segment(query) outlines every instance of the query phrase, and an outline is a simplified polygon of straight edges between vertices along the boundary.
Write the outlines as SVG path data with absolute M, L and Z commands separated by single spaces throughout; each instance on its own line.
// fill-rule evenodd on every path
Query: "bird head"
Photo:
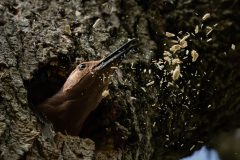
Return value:
M 63 84 L 62 92 L 68 96 L 71 97 L 79 96 L 80 95 L 84 96 L 85 95 L 89 95 L 89 92 L 93 91 L 94 92 L 102 92 L 108 86 L 109 80 L 109 76 L 113 73 L 114 69 L 114 67 L 119 65 L 126 54 L 136 46 L 136 39 L 133 39 L 127 42 L 115 51 L 109 54 L 109 55 L 102 59 L 97 61 L 93 61 L 83 62 L 78 65 L 72 72 L 67 79 L 64 85 Z

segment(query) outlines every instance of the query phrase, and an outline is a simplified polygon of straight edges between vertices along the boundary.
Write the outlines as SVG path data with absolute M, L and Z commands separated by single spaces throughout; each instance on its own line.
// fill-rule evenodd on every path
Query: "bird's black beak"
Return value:
M 101 70 L 105 68 L 107 68 L 111 66 L 116 65 L 120 62 L 121 62 L 121 61 L 124 56 L 125 55 L 136 46 L 136 44 L 137 40 L 135 39 L 131 39 L 115 51 L 110 54 L 99 62 L 100 63 L 95 66 L 96 71 L 97 70 Z

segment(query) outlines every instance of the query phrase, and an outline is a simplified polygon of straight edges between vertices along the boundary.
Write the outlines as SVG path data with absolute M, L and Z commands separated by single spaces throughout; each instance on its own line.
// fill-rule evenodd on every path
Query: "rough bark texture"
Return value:
M 122 159 L 127 160 L 136 159 L 166 159 L 173 160 L 189 154 L 201 146 L 208 143 L 214 134 L 224 129 L 228 130 L 239 126 L 240 100 L 240 62 L 239 43 L 240 39 L 239 12 L 240 5 L 238 0 L 233 1 L 199 0 L 194 2 L 179 0 L 174 1 L 134 0 L 123 1 L 119 0 L 91 0 L 87 1 L 67 0 L 0 0 L 0 132 L 0 153 L 1 159 Z M 96 111 L 89 117 L 81 137 L 87 138 L 72 137 L 56 133 L 49 126 L 48 122 L 43 122 L 34 108 L 45 99 L 52 95 L 60 88 L 78 57 L 77 61 L 97 60 L 114 50 L 129 38 L 139 39 L 139 49 L 125 60 L 122 65 L 116 71 L 109 86 L 110 96 L 104 100 Z M 181 76 L 177 81 L 172 81 L 172 72 L 175 66 L 168 63 L 163 51 L 172 47 L 172 39 L 164 36 L 166 31 L 177 34 L 181 38 L 189 33 L 193 33 L 196 25 L 200 27 L 200 32 L 190 36 L 187 47 L 177 51 L 177 56 L 181 61 Z M 199 56 L 196 62 L 192 62 L 191 54 L 186 55 L 186 50 L 193 50 L 197 50 Z M 211 13 L 211 17 L 204 22 L 201 18 L 206 13 Z M 206 36 L 207 25 L 214 30 Z M 162 67 L 159 59 L 163 59 Z

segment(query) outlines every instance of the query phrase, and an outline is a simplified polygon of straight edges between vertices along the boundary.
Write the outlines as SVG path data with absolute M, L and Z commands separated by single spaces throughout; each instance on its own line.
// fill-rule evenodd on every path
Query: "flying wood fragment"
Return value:
M 197 24 L 195 27 L 194 33 L 195 32 L 196 35 L 199 31 L 199 26 Z
M 195 50 L 192 50 L 191 53 L 192 58 L 192 62 L 195 62 L 197 59 L 199 55 Z
M 175 53 L 182 48 L 181 45 L 177 44 L 178 45 L 174 45 L 170 48 L 170 52 L 171 50 L 174 54 Z
M 179 64 L 183 62 L 178 58 L 176 58 L 172 60 L 172 65 Z
M 180 65 L 177 65 L 172 74 L 172 78 L 174 81 L 178 79 L 180 75 Z
M 150 86 L 154 84 L 156 82 L 152 81 L 148 83 L 147 82 L 146 86 Z
M 208 20 L 206 19 L 210 18 L 210 13 L 206 13 L 202 18 L 203 21 Z
M 166 37 L 170 37 L 168 38 L 173 37 L 175 36 L 175 34 L 168 32 L 165 33 Z
M 109 90 L 104 90 L 102 93 L 102 95 L 104 98 L 110 95 L 109 92 Z

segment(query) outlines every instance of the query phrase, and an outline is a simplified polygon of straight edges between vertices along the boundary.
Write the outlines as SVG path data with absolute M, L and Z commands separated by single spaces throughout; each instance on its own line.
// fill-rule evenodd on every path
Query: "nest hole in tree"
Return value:
M 46 119 L 42 114 L 37 112 L 37 106 L 58 92 L 61 88 L 69 75 L 74 68 L 76 64 L 72 65 L 72 61 L 65 57 L 63 59 L 62 57 L 43 65 L 39 65 L 39 69 L 33 73 L 33 77 L 29 80 L 24 82 L 26 88 L 28 92 L 28 101 L 29 105 L 35 114 L 38 120 Z M 81 132 L 79 136 L 83 138 L 89 138 L 95 141 L 97 149 L 106 145 L 105 140 L 108 141 L 109 131 L 105 128 L 110 128 L 114 126 L 113 122 L 104 115 L 111 114 L 111 102 L 107 99 L 103 99 L 95 111 L 90 114 L 84 124 Z

